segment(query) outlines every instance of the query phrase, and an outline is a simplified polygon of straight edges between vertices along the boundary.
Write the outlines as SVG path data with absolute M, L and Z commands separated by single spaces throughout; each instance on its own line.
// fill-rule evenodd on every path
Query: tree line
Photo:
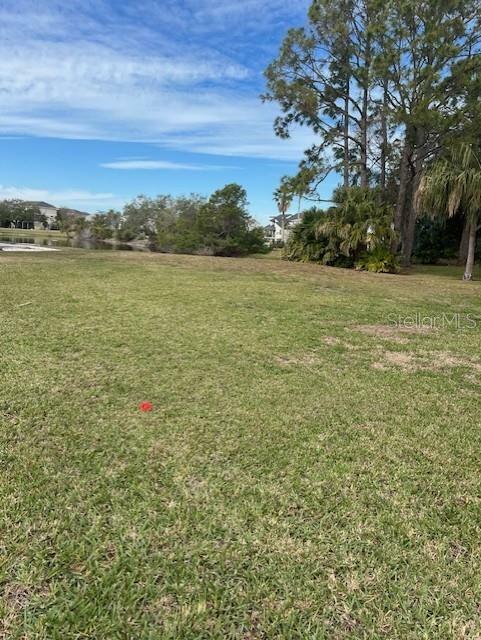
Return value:
M 77 221 L 71 231 L 88 235 L 99 240 L 114 239 L 120 242 L 127 242 L 138 240 L 146 241 L 151 248 L 163 252 L 188 253 L 222 256 L 237 256 L 266 251 L 263 229 L 259 227 L 249 214 L 246 190 L 238 184 L 230 184 L 214 192 L 208 199 L 197 194 L 174 197 L 170 195 L 160 195 L 156 197 L 149 197 L 142 195 L 127 203 L 121 212 L 111 211 L 95 214 L 88 220 Z
M 28 202 L 18 199 L 6 199 L 0 201 L 0 227 L 7 228 L 24 228 L 28 229 L 41 228 L 54 230 L 67 229 L 71 227 L 76 228 L 81 225 L 81 221 L 86 214 L 67 208 L 58 208 L 55 221 L 48 220 L 46 215 L 42 213 L 39 205 L 34 202 Z
M 296 175 L 284 178 L 280 188 L 294 196 L 317 200 L 322 182 L 333 172 L 339 175 L 344 196 L 339 194 L 333 199 L 353 201 L 348 191 L 354 188 L 367 191 L 367 198 L 380 204 L 380 217 L 385 216 L 385 206 L 391 210 L 393 234 L 384 235 L 384 245 L 406 265 L 410 264 L 414 248 L 417 219 L 424 214 L 463 215 L 470 254 L 473 248 L 480 215 L 467 203 L 472 201 L 474 181 L 465 181 L 464 195 L 457 189 L 459 204 L 452 208 L 452 195 L 442 198 L 440 181 L 428 176 L 450 169 L 452 190 L 469 168 L 471 174 L 479 170 L 481 76 L 480 72 L 481 2 L 476 0 L 315 0 L 310 6 L 306 27 L 289 29 L 276 59 L 266 69 L 267 91 L 262 99 L 280 104 L 281 112 L 274 125 L 278 137 L 287 138 L 297 126 L 308 127 L 313 132 L 313 143 L 305 152 Z
M 36 224 L 46 224 L 46 217 L 40 213 L 40 209 L 36 206 L 18 199 L 7 199 L 0 202 L 0 227 L 20 227 L 25 224 L 32 227 Z

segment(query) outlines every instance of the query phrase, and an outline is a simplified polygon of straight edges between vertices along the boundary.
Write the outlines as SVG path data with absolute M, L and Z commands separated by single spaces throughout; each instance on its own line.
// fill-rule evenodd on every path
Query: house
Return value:
M 278 215 L 271 218 L 271 224 L 264 227 L 265 241 L 270 244 L 284 243 L 288 240 L 290 232 L 295 225 L 302 221 L 302 213 L 290 215 L 285 215 L 284 226 L 284 232 L 282 221 L 283 215 Z
M 64 217 L 76 218 L 89 216 L 88 214 L 77 210 L 65 208 L 61 208 L 43 201 L 25 201 L 20 203 L 12 217 L 10 225 L 17 228 L 32 229 L 46 229 L 50 230 L 59 228 L 59 214 Z
M 65 208 L 61 208 L 43 201 L 0 200 L 0 227 L 19 229 L 58 229 L 60 225 L 60 218 L 64 219 L 73 219 L 86 218 L 89 214 L 77 210 Z
M 264 235 L 264 239 L 265 243 L 271 245 L 275 243 L 275 226 L 274 224 L 270 224 L 263 227 Z
M 46 228 L 50 229 L 55 227 L 57 223 L 57 218 L 58 208 L 50 204 L 43 201 L 32 201 L 24 203 L 26 208 L 38 210 L 41 218 L 33 223 L 33 227 L 36 229 L 44 229 Z
M 11 200 L 0 200 L 0 227 L 23 229 L 38 229 L 49 228 L 55 224 L 57 213 L 57 208 L 45 202 L 31 201 Z

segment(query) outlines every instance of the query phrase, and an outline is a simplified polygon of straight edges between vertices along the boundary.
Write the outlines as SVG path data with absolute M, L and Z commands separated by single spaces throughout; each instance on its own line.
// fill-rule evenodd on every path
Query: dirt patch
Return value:
M 418 364 L 415 357 L 407 353 L 401 352 L 385 352 L 384 356 L 386 361 L 388 365 L 393 365 L 401 368 L 406 371 L 411 371 L 416 370 Z
M 428 354 L 431 356 L 435 356 L 436 360 L 434 363 L 435 368 L 438 369 L 458 367 L 462 367 L 467 368 L 474 372 L 481 373 L 481 362 L 477 361 L 476 359 L 463 356 L 456 356 L 447 352 L 436 352 Z
M 464 356 L 458 356 L 448 352 L 432 351 L 424 351 L 414 354 L 403 352 L 385 351 L 380 349 L 381 358 L 372 364 L 372 368 L 379 370 L 385 370 L 391 367 L 396 367 L 408 372 L 423 371 L 433 371 L 438 372 L 456 368 L 460 368 L 469 369 L 471 378 L 475 378 L 475 374 L 481 374 L 481 362 L 475 359 Z
M 26 587 L 16 584 L 11 584 L 6 586 L 3 596 L 7 604 L 11 607 L 16 610 L 23 609 L 29 601 L 31 594 L 30 590 Z
M 478 385 L 480 385 L 481 383 L 481 379 L 474 374 L 473 373 L 469 373 L 464 376 L 466 381 L 473 384 Z
M 326 336 L 321 339 L 325 344 L 332 347 L 339 346 L 349 351 L 355 351 L 360 349 L 360 347 L 353 344 L 349 342 L 335 336 Z
M 353 429 L 354 429 L 362 431 L 366 431 L 375 432 L 379 430 L 379 425 L 378 423 L 370 422 L 365 422 L 361 423 L 355 423 L 352 425 Z
M 177 612 L 179 609 L 178 603 L 172 595 L 167 594 L 150 603 L 143 609 L 147 612 L 151 614 L 162 616 L 168 615 Z
M 5 605 L 6 613 L 0 621 L 0 640 L 5 640 L 9 637 L 11 626 L 15 620 L 27 606 L 32 595 L 30 590 L 22 585 L 16 584 L 7 584 L 3 592 L 2 597 Z
M 276 363 L 281 366 L 310 366 L 319 364 L 323 361 L 315 354 L 311 353 L 306 354 L 283 356 L 277 356 L 275 359 Z
M 382 351 L 382 359 L 373 363 L 372 368 L 383 371 L 387 370 L 391 367 L 396 367 L 401 369 L 404 371 L 417 371 L 419 368 L 419 364 L 413 355 L 403 352 L 398 352 Z
M 432 331 L 433 329 L 429 327 L 408 327 L 385 325 L 355 325 L 352 329 L 362 334 L 377 338 L 381 340 L 386 340 L 396 342 L 400 344 L 405 344 L 409 343 L 409 337 L 426 334 Z
M 343 345 L 343 343 L 340 338 L 332 336 L 326 336 L 323 338 L 323 342 L 329 346 L 339 346 Z

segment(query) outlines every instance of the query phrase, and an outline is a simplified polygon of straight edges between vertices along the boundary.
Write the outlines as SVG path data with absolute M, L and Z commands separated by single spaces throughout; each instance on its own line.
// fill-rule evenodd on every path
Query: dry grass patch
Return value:
M 5 586 L 1 597 L 0 614 L 0 640 L 6 640 L 12 637 L 12 628 L 28 606 L 35 593 L 33 589 L 24 585 L 16 583 L 10 583 Z M 47 595 L 47 589 L 40 595 Z
M 419 370 L 419 366 L 414 356 L 408 353 L 400 352 L 382 351 L 383 360 L 373 363 L 373 368 L 380 370 L 385 370 L 391 365 L 400 368 L 404 371 L 411 371 L 411 372 Z
M 439 351 L 421 351 L 417 353 L 386 351 L 378 349 L 382 356 L 381 359 L 373 363 L 373 368 L 380 370 L 385 370 L 391 366 L 400 368 L 404 371 L 412 372 L 421 371 L 429 371 L 440 372 L 451 369 L 460 368 L 470 369 L 470 376 L 476 373 L 481 373 L 481 362 L 473 358 L 457 356 L 449 352 Z
M 328 346 L 333 347 L 339 346 L 349 351 L 356 351 L 360 349 L 360 347 L 348 341 L 342 339 L 335 336 L 326 336 L 322 338 L 324 343 Z
M 462 367 L 467 368 L 474 372 L 481 373 L 481 362 L 473 358 L 463 357 L 454 355 L 448 352 L 431 352 L 426 354 L 428 357 L 433 358 L 433 368 L 436 370 L 440 370 L 446 368 Z
M 423 327 L 419 326 L 411 327 L 393 326 L 389 325 L 376 324 L 372 325 L 356 325 L 353 330 L 377 339 L 391 341 L 401 344 L 409 344 L 409 338 L 418 335 L 424 335 L 433 331 L 434 329 L 430 327 Z
M 332 336 L 324 336 L 323 341 L 326 345 L 331 346 L 344 346 L 345 342 L 344 344 L 343 342 L 340 338 Z
M 297 356 L 293 355 L 285 356 L 278 356 L 274 359 L 276 363 L 281 366 L 313 366 L 322 363 L 322 359 L 321 359 L 314 353 L 308 353 L 304 354 L 301 354 Z

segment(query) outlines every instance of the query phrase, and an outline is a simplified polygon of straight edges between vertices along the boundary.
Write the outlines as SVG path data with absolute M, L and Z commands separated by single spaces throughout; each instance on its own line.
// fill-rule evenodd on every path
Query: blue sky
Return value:
M 272 124 L 277 111 L 275 105 L 263 105 L 258 96 L 264 90 L 263 69 L 274 56 L 287 29 L 304 23 L 309 0 L 142 0 L 2 0 L 0 7 L 0 198 L 13 197 L 44 200 L 89 211 L 118 207 L 138 194 L 181 193 L 198 192 L 206 195 L 229 182 L 238 182 L 247 188 L 252 214 L 261 222 L 276 212 L 271 195 L 282 175 L 294 173 L 303 150 L 311 140 L 309 132 L 300 130 L 288 142 L 274 138 Z M 333 186 L 326 184 L 326 196 Z

